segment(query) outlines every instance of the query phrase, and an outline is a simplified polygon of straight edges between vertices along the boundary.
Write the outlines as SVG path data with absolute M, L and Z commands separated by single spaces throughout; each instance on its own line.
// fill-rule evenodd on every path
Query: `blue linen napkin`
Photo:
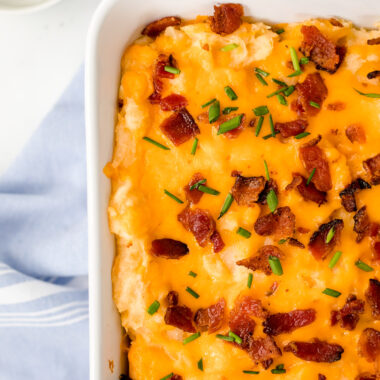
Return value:
M 13 164 L 0 179 L 0 380 L 81 380 L 88 379 L 88 314 L 86 190 L 85 139 L 83 96 L 83 67 L 51 112 L 47 116 Z

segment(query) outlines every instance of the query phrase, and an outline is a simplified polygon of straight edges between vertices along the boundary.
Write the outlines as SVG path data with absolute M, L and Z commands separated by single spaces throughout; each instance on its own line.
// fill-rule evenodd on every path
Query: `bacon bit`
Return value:
M 373 79 L 378 77 L 379 75 L 380 77 L 380 70 L 375 70 L 373 71 L 368 73 L 367 76 L 368 79 Z
M 274 281 L 269 290 L 266 294 L 266 296 L 270 296 L 274 294 L 278 288 L 279 286 L 278 282 Z
M 219 232 L 215 230 L 213 234 L 211 235 L 210 240 L 213 245 L 213 249 L 214 253 L 219 253 L 225 246 L 225 244 Z
M 225 318 L 225 311 L 226 303 L 224 298 L 220 298 L 217 303 L 212 305 L 207 308 L 200 308 L 196 313 L 194 319 L 196 326 L 202 331 L 208 331 L 208 335 L 216 331 L 221 328 L 224 322 Z
M 265 179 L 263 176 L 255 177 L 245 177 L 240 175 L 240 172 L 236 171 L 232 171 L 231 175 L 236 178 L 235 182 L 231 190 L 233 196 L 238 205 L 253 207 L 259 198 L 260 193 L 264 190 L 265 186 Z
M 186 198 L 190 203 L 195 204 L 199 203 L 200 200 L 204 193 L 195 188 L 192 190 L 190 190 L 191 186 L 204 179 L 205 179 L 201 173 L 195 173 L 192 177 L 189 183 L 189 184 L 184 187 Z M 207 182 L 203 183 L 206 184 Z
M 369 362 L 374 362 L 379 358 L 380 354 L 380 332 L 372 328 L 366 328 L 362 333 L 359 339 L 359 354 L 365 358 Z
M 298 113 L 298 115 L 302 116 L 305 114 L 309 116 L 314 116 L 319 113 L 323 103 L 327 96 L 328 91 L 323 79 L 317 71 L 316 73 L 308 74 L 304 82 L 296 84 L 296 89 L 298 93 L 298 98 L 292 104 L 292 109 Z M 320 105 L 320 108 L 316 108 L 310 105 L 311 100 L 312 101 Z
M 308 124 L 307 120 L 301 119 L 297 119 L 292 121 L 283 123 L 279 123 L 279 122 L 275 123 L 275 130 L 280 132 L 282 137 L 285 138 L 292 137 L 290 136 L 295 136 L 305 131 L 308 125 Z
M 250 345 L 248 349 L 248 352 L 250 356 L 256 363 L 260 362 L 264 369 L 268 369 L 273 362 L 274 359 L 282 355 L 281 351 L 272 337 L 268 336 L 264 338 L 253 339 L 250 341 Z
M 363 166 L 366 171 L 371 175 L 371 184 L 376 185 L 380 184 L 380 154 L 377 155 L 363 162 Z
M 166 299 L 169 307 L 170 306 L 174 306 L 178 305 L 178 299 L 179 297 L 178 292 L 175 291 L 171 291 L 167 294 Z
M 371 374 L 367 372 L 365 373 L 360 374 L 354 379 L 357 380 L 377 380 L 378 378 L 376 374 Z
M 209 51 L 209 44 L 204 44 L 202 47 L 203 50 Z
M 320 205 L 326 202 L 327 193 L 323 191 L 319 191 L 316 187 L 312 181 L 307 186 L 307 181 L 305 177 L 298 173 L 292 173 L 293 179 L 292 183 L 287 186 L 285 190 L 289 190 L 297 186 L 297 189 L 303 198 L 307 201 L 309 200 L 316 203 Z
M 278 187 L 276 182 L 272 179 L 269 179 L 271 180 L 265 182 L 265 186 L 264 190 L 260 193 L 258 199 L 256 203 L 262 204 L 263 205 L 267 204 L 267 197 L 271 189 L 272 190 L 274 191 L 277 196 L 278 194 Z
M 357 124 L 352 124 L 347 127 L 345 132 L 347 137 L 350 141 L 352 143 L 357 142 L 360 144 L 364 144 L 366 141 L 366 137 L 365 132 L 361 125 Z
M 284 347 L 284 352 L 292 352 L 296 356 L 301 359 L 308 361 L 321 362 L 325 362 L 329 363 L 339 361 L 344 350 L 340 345 L 336 344 L 331 344 L 325 341 L 322 341 L 316 338 L 311 342 L 307 342 L 293 341 Z
M 290 237 L 289 239 L 288 237 L 288 244 L 299 248 L 304 249 L 305 247 L 305 245 L 301 242 L 294 238 Z
M 320 31 L 317 27 L 304 25 L 300 28 L 304 38 L 302 42 L 300 50 L 305 56 L 310 58 L 316 65 L 316 68 L 320 70 L 325 70 L 332 74 L 336 72 L 344 57 L 346 51 L 345 47 L 337 46 L 325 36 Z
M 248 125 L 251 129 L 252 128 L 255 126 L 256 122 L 256 118 L 252 118 L 254 119 L 251 119 Z
M 322 374 L 318 374 L 318 380 L 327 380 L 326 376 Z
M 380 282 L 376 279 L 370 279 L 369 282 L 369 286 L 366 291 L 365 296 L 367 301 L 371 308 L 372 316 L 375 320 L 380 320 Z
M 344 329 L 349 330 L 354 330 L 359 320 L 359 314 L 364 313 L 364 301 L 360 300 L 354 295 L 350 294 L 347 298 L 345 305 L 339 310 L 335 310 L 331 311 L 331 325 L 334 326 L 339 322 L 340 326 Z
M 343 27 L 343 24 L 338 20 L 334 18 L 330 18 L 329 21 L 331 24 L 332 25 L 338 27 Z
M 168 96 L 162 99 L 161 98 L 160 105 L 162 110 L 165 111 L 176 111 L 187 106 L 188 104 L 187 99 L 181 95 L 176 94 L 172 94 Z
M 327 223 L 321 225 L 318 230 L 314 232 L 310 239 L 308 246 L 310 251 L 317 260 L 324 260 L 333 250 L 335 245 L 339 242 L 342 229 L 344 225 L 343 220 L 339 219 L 335 219 Z M 333 237 L 329 243 L 326 243 L 326 238 L 331 228 L 334 228 L 335 233 Z
M 200 132 L 198 125 L 195 122 L 193 118 L 186 108 L 182 108 L 177 112 L 174 113 L 162 122 L 160 128 L 164 134 L 168 137 L 175 146 L 178 146 L 199 134 Z
M 179 259 L 189 253 L 189 249 L 188 249 L 187 245 L 179 241 L 167 238 L 162 239 L 157 239 L 152 241 L 151 254 L 154 256 L 167 259 Z
M 380 261 L 380 243 L 379 241 L 375 241 L 372 246 L 373 256 L 373 260 L 376 261 Z
M 148 100 L 149 100 L 151 104 L 159 104 L 161 101 L 161 94 L 163 90 L 163 85 L 162 78 L 172 79 L 176 76 L 172 73 L 166 72 L 164 68 L 169 65 L 174 67 L 176 64 L 174 59 L 172 56 L 168 56 L 164 54 L 160 54 L 155 62 L 155 66 L 153 76 L 153 85 L 154 89 L 153 93 L 149 96 Z
M 376 45 L 380 44 L 380 37 L 376 37 L 378 38 L 375 38 L 367 40 L 367 44 L 370 45 Z
M 233 32 L 240 27 L 241 23 L 241 17 L 245 14 L 242 5 L 238 4 L 226 3 L 228 4 L 222 4 L 219 6 L 214 6 L 214 16 L 210 17 L 211 29 L 214 33 L 221 34 L 229 34 Z
M 358 243 L 363 240 L 363 238 L 369 234 L 370 230 L 371 223 L 370 222 L 369 217 L 366 211 L 366 206 L 363 206 L 354 216 L 354 231 L 358 234 L 356 240 Z
M 232 113 L 234 114 L 225 115 L 221 115 L 218 120 L 214 125 L 215 127 L 219 128 L 220 125 L 225 122 L 240 115 L 242 115 L 240 125 L 234 129 L 227 132 L 222 135 L 230 139 L 232 139 L 237 138 L 243 130 L 247 124 L 245 114 L 240 114 Z M 207 119 L 208 121 L 208 117 L 207 115 Z
M 347 212 L 353 212 L 357 210 L 356 200 L 354 194 L 360 190 L 365 189 L 370 189 L 371 185 L 370 184 L 359 177 L 344 188 L 339 194 L 341 198 L 341 202 L 343 206 Z
M 291 210 L 288 206 L 277 208 L 277 210 L 273 213 L 270 213 L 259 217 L 256 221 L 254 227 L 255 232 L 259 235 L 264 236 L 274 235 L 281 237 L 287 237 L 293 235 L 295 227 L 295 215 L 291 211 Z
M 175 305 L 173 306 L 169 306 L 166 311 L 164 319 L 166 324 L 176 327 L 186 332 L 190 332 L 193 333 L 197 331 L 193 325 L 193 314 L 190 308 L 186 306 L 181 306 Z
M 311 231 L 307 228 L 301 227 L 297 227 L 297 232 L 302 233 L 300 234 L 305 234 L 310 232 Z
M 327 105 L 327 109 L 333 111 L 342 111 L 346 108 L 346 104 L 343 102 L 334 102 L 336 103 L 331 103 Z
M 170 379 L 171 380 L 183 380 L 182 376 L 175 374 L 173 374 Z
M 168 27 L 171 26 L 176 26 L 181 24 L 181 19 L 178 17 L 172 16 L 168 16 L 170 17 L 165 17 L 158 20 L 152 22 L 145 27 L 141 33 L 142 35 L 146 35 L 152 38 L 156 37 Z
M 271 275 L 272 271 L 268 260 L 269 256 L 275 256 L 279 258 L 283 258 L 284 256 L 283 252 L 277 247 L 272 245 L 265 245 L 259 249 L 256 256 L 250 257 L 236 262 L 237 265 L 243 266 L 253 271 L 259 270 L 263 272 L 267 275 Z

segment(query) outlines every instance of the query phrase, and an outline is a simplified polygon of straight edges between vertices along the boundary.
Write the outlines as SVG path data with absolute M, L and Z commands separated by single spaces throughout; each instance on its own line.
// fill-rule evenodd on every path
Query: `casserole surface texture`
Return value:
M 243 20 L 234 26 L 230 14 L 218 15 L 217 9 L 214 18 L 202 17 L 189 21 L 174 20 L 156 36 L 149 32 L 127 48 L 121 62 L 121 79 L 113 158 L 103 171 L 112 180 L 112 192 L 108 211 L 111 231 L 116 235 L 117 252 L 112 273 L 114 299 L 131 342 L 128 354 L 131 379 L 160 379 L 171 374 L 173 379 L 249 379 L 254 375 L 242 371 L 257 371 L 261 379 L 353 379 L 364 373 L 375 375 L 380 355 L 380 286 L 379 280 L 380 240 L 379 230 L 380 216 L 380 100 L 375 97 L 379 92 L 380 31 L 357 29 L 345 20 L 314 20 L 273 26 Z M 226 198 L 233 200 L 229 208 L 224 208 Z

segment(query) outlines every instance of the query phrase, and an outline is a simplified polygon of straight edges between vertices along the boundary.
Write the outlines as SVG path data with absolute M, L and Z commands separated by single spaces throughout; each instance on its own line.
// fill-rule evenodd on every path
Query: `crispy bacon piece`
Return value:
M 263 176 L 255 177 L 247 177 L 241 176 L 239 172 L 233 171 L 231 176 L 236 177 L 235 182 L 231 190 L 233 196 L 238 205 L 244 206 L 253 207 L 258 200 L 260 194 L 265 188 L 266 181 Z
M 318 230 L 314 232 L 310 239 L 308 246 L 310 251 L 317 260 L 324 260 L 332 251 L 337 242 L 339 242 L 342 229 L 343 229 L 343 220 L 339 219 L 335 219 L 327 223 L 321 225 Z M 329 232 L 333 227 L 335 232 L 333 237 L 329 243 L 326 243 L 326 239 Z
M 178 17 L 172 16 L 168 16 L 170 17 L 165 17 L 150 23 L 145 27 L 141 33 L 143 34 L 141 35 L 146 35 L 152 38 L 156 37 L 168 27 L 171 26 L 176 26 L 181 24 L 181 19 Z
M 238 4 L 226 3 L 228 4 L 222 4 L 219 6 L 214 6 L 214 16 L 210 17 L 211 29 L 214 33 L 221 34 L 229 34 L 233 32 L 240 27 L 241 23 L 241 17 L 245 14 L 242 5 Z
M 252 339 L 249 346 L 248 351 L 250 356 L 256 363 L 260 362 L 264 369 L 268 369 L 273 362 L 274 359 L 282 355 L 281 351 L 272 337 L 268 336 L 264 338 Z
M 213 245 L 214 254 L 215 253 L 219 253 L 225 246 L 225 244 L 220 234 L 216 229 L 212 235 L 211 234 L 210 240 Z
M 343 59 L 345 54 L 345 47 L 337 46 L 325 36 L 320 31 L 316 26 L 310 26 L 302 25 L 301 31 L 304 37 L 300 49 L 303 54 L 308 57 L 316 64 L 316 69 L 325 70 L 332 74 L 337 70 Z
M 178 305 L 178 299 L 179 297 L 178 292 L 175 291 L 171 291 L 167 294 L 166 299 L 169 307 L 170 306 L 174 306 Z
M 342 206 L 344 207 L 346 211 L 351 212 L 357 211 L 356 199 L 355 198 L 355 193 L 363 189 L 368 189 L 372 188 L 370 184 L 359 177 L 343 189 L 339 194 L 339 195 L 341 199 Z
M 360 374 L 354 379 L 357 380 L 376 380 L 379 378 L 375 375 L 377 374 L 371 374 L 367 372 L 365 373 Z
M 162 131 L 171 141 L 175 146 L 179 146 L 191 138 L 194 137 L 200 133 L 199 127 L 195 122 L 193 118 L 186 108 L 182 108 L 177 112 L 174 113 L 163 121 L 160 127 Z
M 290 245 L 303 249 L 305 248 L 305 245 L 301 242 L 294 238 L 290 237 L 287 241 L 289 245 Z
M 318 380 L 327 380 L 326 376 L 322 374 L 318 374 Z
M 255 232 L 259 235 L 264 236 L 274 235 L 281 237 L 286 237 L 290 236 L 294 233 L 295 225 L 295 215 L 291 211 L 291 210 L 288 206 L 277 208 L 277 210 L 274 213 L 270 213 L 259 217 L 256 221 L 254 227 Z
M 307 120 L 301 119 L 296 119 L 296 120 L 288 122 L 280 123 L 279 122 L 275 123 L 275 130 L 280 132 L 282 137 L 285 138 L 292 137 L 290 136 L 295 136 L 305 131 L 308 125 L 308 124 Z
M 192 186 L 198 182 L 205 179 L 201 173 L 195 173 L 192 177 L 189 183 L 189 184 L 184 187 L 186 198 L 190 203 L 195 204 L 199 203 L 200 200 L 204 193 L 199 190 L 196 188 L 190 190 L 191 186 Z M 205 181 L 204 185 L 207 183 Z
M 161 99 L 160 104 L 162 110 L 165 111 L 177 111 L 187 106 L 188 104 L 187 100 L 184 96 L 176 94 L 171 94 L 166 97 Z
M 380 37 L 376 37 L 378 38 L 375 38 L 367 40 L 367 44 L 370 45 L 376 45 L 380 44 Z
M 166 324 L 176 327 L 186 332 L 192 332 L 190 333 L 197 332 L 193 324 L 193 314 L 190 308 L 183 306 L 175 305 L 173 306 L 169 306 L 166 311 L 164 319 Z
M 221 328 L 224 322 L 225 318 L 225 311 L 226 303 L 224 298 L 220 298 L 216 303 L 206 308 L 200 308 L 196 313 L 194 319 L 196 325 L 197 325 L 198 329 L 202 331 L 206 331 L 210 334 L 216 331 Z
M 173 374 L 170 378 L 170 380 L 183 380 L 182 376 L 175 374 Z
M 315 321 L 316 313 L 314 309 L 306 309 L 302 310 L 296 310 L 286 313 L 280 313 L 269 315 L 263 323 L 264 329 L 264 333 L 269 335 L 274 336 L 285 333 L 289 333 L 299 328 L 309 325 Z
M 356 240 L 359 243 L 365 236 L 369 234 L 370 230 L 371 224 L 369 217 L 366 210 L 366 206 L 363 206 L 354 216 L 354 231 L 358 234 Z
M 338 27 L 343 27 L 343 24 L 338 20 L 334 18 L 330 18 L 329 21 L 331 24 L 332 25 Z
M 304 199 L 308 201 L 308 200 L 316 203 L 320 205 L 326 202 L 327 193 L 325 191 L 321 191 L 317 189 L 313 182 L 310 182 L 307 186 L 307 179 L 298 173 L 292 173 L 293 179 L 292 183 L 285 189 L 289 190 L 296 187 L 299 192 Z
M 359 354 L 364 357 L 365 357 L 368 362 L 373 362 L 377 360 L 380 356 L 380 332 L 372 328 L 366 328 L 362 333 L 359 339 Z
M 371 158 L 370 158 L 363 162 L 363 166 L 366 171 L 370 174 L 371 178 L 371 184 L 376 185 L 380 184 L 380 154 L 379 154 L 375 156 Z
M 379 241 L 375 241 L 372 246 L 373 256 L 374 261 L 380 261 L 380 243 Z
M 243 266 L 253 271 L 259 270 L 263 272 L 267 275 L 271 275 L 272 271 L 268 260 L 269 256 L 275 256 L 279 258 L 283 258 L 284 256 L 283 252 L 277 247 L 272 245 L 265 245 L 259 249 L 256 256 L 251 257 L 241 260 L 236 263 L 238 265 Z
M 349 139 L 351 143 L 357 142 L 360 144 L 364 144 L 366 141 L 366 135 L 364 130 L 362 126 L 358 124 L 351 124 L 346 128 L 345 132 L 348 139 Z
M 343 102 L 334 102 L 336 103 L 331 103 L 327 105 L 327 109 L 333 111 L 341 111 L 345 109 L 346 108 L 346 104 Z
M 153 74 L 153 84 L 154 90 L 152 94 L 148 98 L 151 104 L 159 104 L 161 101 L 161 94 L 163 90 L 163 85 L 162 78 L 173 79 L 175 75 L 164 70 L 165 66 L 171 66 L 176 67 L 176 62 L 172 56 L 168 56 L 164 54 L 160 54 L 155 62 L 155 66 Z
M 335 310 L 331 311 L 331 325 L 333 326 L 339 322 L 340 326 L 344 329 L 349 330 L 354 330 L 360 318 L 359 314 L 364 313 L 364 301 L 360 300 L 354 295 L 350 294 L 348 297 L 344 306 L 339 310 Z
M 380 320 L 380 282 L 375 278 L 369 280 L 369 285 L 366 291 L 365 296 L 366 300 L 369 305 L 371 309 L 372 317 L 377 320 Z
M 270 191 L 273 190 L 278 196 L 278 187 L 276 182 L 272 179 L 269 179 L 271 180 L 265 182 L 265 186 L 264 189 L 259 195 L 258 199 L 256 203 L 262 204 L 263 205 L 267 204 L 267 197 Z
M 179 241 L 167 238 L 162 239 L 157 239 L 152 241 L 151 253 L 154 256 L 167 259 L 179 259 L 189 253 L 189 250 L 186 244 Z
M 373 79 L 378 77 L 379 75 L 380 77 L 380 70 L 375 70 L 373 71 L 368 73 L 367 76 L 368 79 Z
M 332 183 L 329 166 L 327 159 L 323 150 L 316 145 L 315 141 L 311 141 L 310 143 L 300 148 L 300 156 L 309 176 L 314 169 L 316 169 L 314 174 L 312 180 L 318 190 L 326 192 L 332 189 Z
M 329 363 L 339 361 L 344 350 L 341 346 L 337 344 L 333 344 L 314 338 L 313 342 L 307 342 L 293 341 L 288 344 L 284 347 L 284 352 L 292 352 L 296 356 L 301 359 L 308 361 L 321 362 L 325 362 Z

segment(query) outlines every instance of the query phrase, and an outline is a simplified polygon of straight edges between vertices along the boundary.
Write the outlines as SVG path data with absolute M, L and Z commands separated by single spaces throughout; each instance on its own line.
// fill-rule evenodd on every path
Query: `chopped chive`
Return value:
M 237 231 L 237 235 L 238 234 L 242 236 L 247 239 L 251 237 L 251 232 L 250 232 L 247 230 L 241 227 L 239 227 Z
M 373 268 L 359 259 L 359 260 L 356 261 L 355 264 L 358 268 L 366 272 L 370 272 L 374 270 Z
M 338 297 L 341 295 L 341 292 L 334 290 L 335 289 L 326 288 L 322 293 L 329 296 L 337 298 Z
M 291 58 L 293 65 L 295 73 L 296 72 L 301 70 L 297 54 L 296 49 L 294 47 L 290 47 L 290 52 Z
M 165 66 L 164 69 L 167 72 L 174 74 L 180 74 L 181 70 L 180 70 L 177 68 L 170 66 Z
M 236 100 L 238 98 L 236 94 L 230 86 L 226 86 L 224 89 L 224 90 L 228 97 L 232 100 Z
M 256 117 L 257 116 L 263 116 L 269 113 L 269 110 L 267 106 L 265 104 L 264 106 L 260 106 L 253 109 L 253 111 Z
M 197 363 L 197 365 L 198 369 L 202 371 L 204 370 L 203 363 L 203 358 L 201 358 Z
M 287 104 L 287 102 L 283 95 L 279 94 L 276 95 L 276 96 L 278 100 L 280 103 L 281 104 L 286 106 Z
M 233 118 L 232 118 L 221 124 L 220 123 L 219 129 L 217 133 L 217 135 L 223 134 L 231 130 L 235 129 L 240 126 L 242 117 L 244 115 L 239 115 Z
M 226 45 L 220 49 L 221 51 L 226 52 L 230 51 L 238 47 L 239 47 L 239 45 L 235 43 L 231 43 L 231 44 Z
M 236 334 L 231 331 L 229 333 L 230 338 L 231 336 L 237 344 L 241 344 L 242 342 L 242 338 L 240 337 Z
M 248 274 L 247 287 L 250 288 L 251 288 L 253 279 L 253 274 L 251 273 Z
M 143 139 L 144 140 L 151 143 L 152 144 L 164 150 L 169 150 L 171 149 L 167 147 L 152 139 L 146 136 L 144 136 Z
M 198 141 L 198 138 L 195 138 L 192 146 L 191 153 L 193 155 L 195 155 L 197 148 L 199 139 Z
M 234 341 L 234 338 L 229 336 L 227 336 L 220 334 L 216 334 L 216 338 L 227 341 L 232 342 Z
M 165 189 L 164 188 L 164 193 L 177 202 L 181 204 L 185 203 L 184 202 L 173 194 L 168 191 Z
M 219 101 L 215 101 L 210 107 L 208 113 L 209 123 L 213 123 L 219 118 L 220 114 L 220 103 Z
M 271 267 L 273 274 L 280 276 L 283 274 L 283 271 L 281 263 L 278 257 L 270 255 L 268 259 L 270 267 Z
M 197 278 L 197 273 L 193 272 L 194 271 L 189 271 L 188 275 L 195 278 L 196 276 Z
M 335 230 L 334 225 L 328 232 L 327 236 L 326 237 L 326 241 L 325 239 L 326 244 L 330 243 L 333 238 L 335 234 Z
M 258 374 L 261 372 L 257 371 L 245 370 L 241 371 L 245 374 Z
M 276 194 L 274 190 L 272 189 L 271 188 L 267 196 L 267 203 L 269 208 L 272 213 L 276 210 L 278 203 L 278 199 Z
M 380 98 L 380 94 L 376 93 L 365 93 L 358 90 L 354 88 L 355 91 L 361 95 L 372 98 Z
M 174 375 L 174 373 L 173 372 L 169 374 L 160 379 L 161 380 L 167 380 L 171 379 Z
M 223 109 L 222 113 L 226 115 L 227 115 L 234 111 L 237 111 L 239 107 L 227 107 Z
M 185 345 L 195 340 L 200 337 L 201 333 L 200 332 L 196 332 L 198 333 L 195 333 L 189 336 L 184 339 L 183 340 L 183 344 Z
M 259 74 L 265 77 L 269 76 L 270 74 L 267 72 L 259 68 L 255 67 L 254 71 Z
M 285 87 L 282 87 L 279 89 L 273 92 L 266 96 L 268 98 L 270 98 L 282 92 L 288 88 L 288 86 L 283 86 Z
M 260 116 L 258 123 L 256 127 L 255 134 L 256 138 L 259 135 L 263 124 L 264 118 L 263 116 Z
M 273 369 L 271 371 L 272 374 L 281 374 L 286 373 L 286 370 L 284 368 L 284 364 L 280 364 L 278 365 Z
M 331 269 L 336 265 L 340 258 L 342 254 L 342 251 L 337 251 L 333 256 L 328 265 L 329 268 Z
M 157 300 L 155 300 L 148 308 L 147 310 L 148 314 L 152 315 L 156 313 L 158 310 L 160 306 L 160 302 Z
M 300 58 L 299 62 L 300 64 L 305 65 L 305 64 L 309 63 L 309 58 L 307 57 L 303 57 L 301 58 Z
M 209 187 L 205 186 L 201 184 L 197 187 L 197 191 L 198 190 L 204 193 L 206 193 L 212 195 L 219 195 L 220 193 L 220 192 L 216 190 Z
M 264 165 L 266 177 L 268 181 L 270 180 L 270 176 L 268 166 L 266 160 L 264 160 Z
M 307 180 L 306 185 L 309 185 L 316 171 L 316 168 L 313 168 Z
M 286 77 L 291 77 L 289 78 L 293 77 L 298 76 L 302 74 L 302 71 L 300 70 L 298 71 L 296 71 Z
M 189 190 L 191 191 L 195 189 L 198 189 L 199 185 L 201 185 L 206 182 L 206 179 L 201 179 L 203 180 L 200 180 L 195 183 L 191 186 L 190 186 Z
M 305 132 L 301 133 L 295 136 L 296 139 L 301 139 L 310 135 L 310 133 L 308 132 Z
M 282 245 L 282 244 L 286 243 L 287 239 L 280 239 L 278 242 L 278 244 Z
M 275 137 L 276 136 L 276 132 L 274 128 L 274 126 L 273 119 L 271 114 L 269 114 L 269 118 L 270 128 L 272 133 L 272 137 Z
M 218 99 L 214 98 L 212 99 L 206 103 L 202 105 L 201 104 L 201 108 L 204 108 L 210 105 L 216 101 Z
M 273 133 L 271 133 L 262 137 L 265 141 L 266 140 L 270 138 L 275 137 L 275 136 L 276 135 L 280 133 L 279 131 L 275 131 L 275 134 L 274 136 Z
M 257 78 L 261 83 L 262 85 L 267 86 L 268 86 L 268 84 L 265 80 L 260 74 L 257 73 L 255 74 Z
M 186 289 L 185 290 L 195 298 L 196 298 L 196 299 L 200 297 L 198 293 L 197 293 L 192 289 L 190 287 L 186 287 Z
M 275 29 L 275 33 L 277 33 L 279 35 L 285 32 L 285 29 L 281 28 L 276 30 Z
M 273 78 L 272 77 L 272 81 L 277 84 L 283 87 L 285 86 L 286 88 L 287 84 L 286 83 L 277 79 Z
M 225 200 L 220 213 L 218 217 L 219 220 L 229 209 L 234 199 L 231 193 L 228 193 L 228 194 Z
M 294 91 L 295 90 L 295 86 L 292 85 L 290 86 L 283 92 L 286 97 L 290 96 Z
M 318 103 L 317 103 L 313 101 L 311 101 L 310 100 L 309 105 L 315 108 L 318 108 L 319 110 L 320 106 Z

